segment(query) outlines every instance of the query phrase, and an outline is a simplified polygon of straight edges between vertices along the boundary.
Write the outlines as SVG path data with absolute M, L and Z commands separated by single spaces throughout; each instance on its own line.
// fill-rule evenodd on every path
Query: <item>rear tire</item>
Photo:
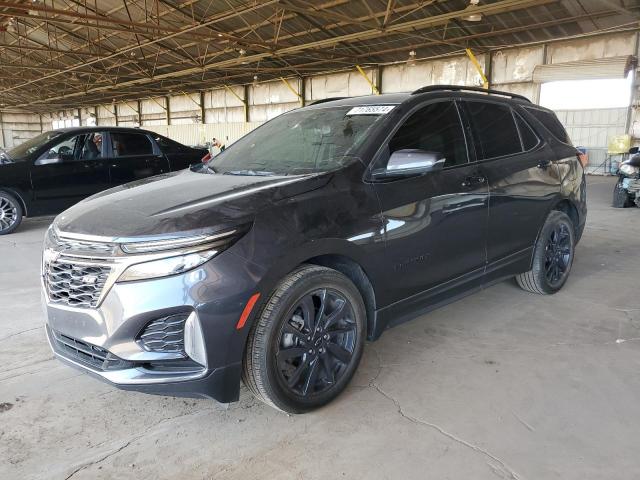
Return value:
M 16 230 L 21 223 L 23 216 L 23 210 L 20 201 L 13 195 L 5 191 L 0 190 L 0 235 L 4 235 L 9 234 Z
M 263 307 L 249 334 L 243 365 L 243 381 L 250 391 L 260 400 L 286 413 L 304 413 L 326 404 L 338 396 L 345 388 L 351 379 L 360 361 L 365 340 L 366 309 L 359 291 L 349 279 L 335 270 L 313 265 L 303 265 L 295 270 L 281 281 Z
M 565 283 L 570 273 L 574 257 L 575 243 L 575 228 L 569 217 L 565 213 L 558 211 L 552 211 L 547 218 L 536 243 L 533 256 L 532 269 L 515 277 L 517 284 L 524 290 L 538 294 L 553 294 L 559 291 Z
M 622 179 L 621 177 L 614 187 L 613 195 L 613 199 L 612 206 L 615 208 L 625 208 L 630 207 L 634 204 L 628 193 L 622 186 Z

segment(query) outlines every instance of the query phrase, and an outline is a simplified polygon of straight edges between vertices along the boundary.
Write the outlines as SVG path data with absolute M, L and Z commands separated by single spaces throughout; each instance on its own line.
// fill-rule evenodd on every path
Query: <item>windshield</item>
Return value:
M 280 116 L 251 132 L 208 162 L 208 167 L 216 173 L 242 175 L 291 175 L 321 172 L 332 170 L 342 166 L 346 155 L 354 155 L 366 137 L 367 132 L 384 115 L 378 114 L 362 113 L 362 109 L 351 107 L 332 107 L 293 111 Z M 383 107 L 389 110 L 394 107 Z
M 28 156 L 35 152 L 52 139 L 60 135 L 63 132 L 55 131 L 49 131 L 41 134 L 31 139 L 24 142 L 18 146 L 6 152 L 5 155 L 8 159 L 14 161 L 23 160 Z

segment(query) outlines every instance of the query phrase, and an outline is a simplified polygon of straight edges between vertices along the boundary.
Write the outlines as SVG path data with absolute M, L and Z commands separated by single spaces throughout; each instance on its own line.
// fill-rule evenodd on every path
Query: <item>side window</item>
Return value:
M 103 158 L 103 133 L 99 132 L 95 132 L 84 135 L 79 150 L 79 160 L 91 160 Z
M 564 143 L 571 144 L 572 143 L 565 129 L 554 113 L 536 108 L 523 107 L 532 115 L 548 130 L 559 140 Z
M 445 101 L 430 104 L 422 108 L 410 116 L 395 134 L 389 143 L 389 153 L 405 149 L 417 149 L 441 153 L 445 159 L 445 167 L 468 163 L 468 159 L 464 134 L 455 102 Z
M 515 117 L 524 150 L 527 151 L 531 150 L 537 146 L 539 142 L 539 140 L 537 136 L 529 125 L 519 114 L 515 113 Z
M 36 165 L 44 165 L 71 161 L 75 160 L 78 147 L 84 135 L 78 135 L 66 139 L 55 145 L 41 155 L 36 161 Z
M 111 132 L 111 140 L 114 157 L 153 155 L 153 147 L 150 140 L 145 134 L 137 133 L 131 133 Z
M 163 153 L 177 154 L 180 153 L 186 153 L 189 149 L 185 146 L 177 142 L 159 135 L 153 138 L 155 139 Z
M 510 107 L 503 105 L 486 102 L 478 102 L 468 101 L 466 103 L 473 129 L 476 151 L 478 158 L 483 160 L 522 152 L 519 134 Z

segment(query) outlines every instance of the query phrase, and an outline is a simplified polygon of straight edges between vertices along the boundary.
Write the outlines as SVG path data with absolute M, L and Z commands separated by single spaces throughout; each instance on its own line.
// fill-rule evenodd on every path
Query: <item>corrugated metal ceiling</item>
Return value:
M 409 50 L 416 50 L 418 58 L 428 58 L 461 52 L 468 46 L 478 53 L 497 48 L 586 34 L 613 29 L 637 28 L 640 15 L 640 0 L 480 0 L 477 6 L 470 6 L 470 0 L 330 0 L 319 2 L 308 0 L 279 0 L 253 1 L 231 0 L 40 0 L 0 1 L 0 106 L 26 106 L 39 109 L 51 109 L 209 88 L 226 84 L 249 83 L 256 74 L 262 80 L 292 75 L 301 76 L 353 67 L 356 63 L 365 65 L 407 60 Z M 471 13 L 482 13 L 481 21 L 471 22 L 463 18 Z

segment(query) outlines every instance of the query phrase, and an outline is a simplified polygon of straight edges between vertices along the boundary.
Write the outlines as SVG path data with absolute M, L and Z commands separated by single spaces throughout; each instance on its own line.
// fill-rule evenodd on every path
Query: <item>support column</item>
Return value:
M 201 90 L 200 95 L 200 105 L 201 123 L 205 125 L 205 116 L 206 112 L 205 105 L 205 92 Z
M 243 97 L 244 97 L 243 101 L 244 105 L 244 122 L 247 123 L 249 122 L 249 107 L 248 98 L 249 86 L 245 84 L 243 89 L 244 91 Z
M 299 77 L 299 89 L 300 95 L 301 105 L 303 108 L 306 104 L 306 93 L 305 78 L 303 77 Z
M 115 119 L 115 122 L 116 126 L 119 126 L 119 122 L 118 113 L 117 104 L 114 103 L 113 106 L 113 111 Z
M 95 106 L 94 107 L 95 123 L 97 127 L 99 125 L 98 112 L 98 108 L 99 107 Z
M 169 95 L 165 97 L 166 107 L 165 109 L 166 111 L 167 125 L 171 125 L 171 115 Z
M 142 105 L 141 100 L 137 100 L 137 105 L 138 119 L 138 123 L 141 128 L 143 125 L 142 109 Z
M 2 132 L 3 147 L 5 148 L 9 148 L 9 146 L 7 144 L 6 137 L 6 133 L 4 127 L 2 112 L 2 110 L 0 110 L 0 129 Z

